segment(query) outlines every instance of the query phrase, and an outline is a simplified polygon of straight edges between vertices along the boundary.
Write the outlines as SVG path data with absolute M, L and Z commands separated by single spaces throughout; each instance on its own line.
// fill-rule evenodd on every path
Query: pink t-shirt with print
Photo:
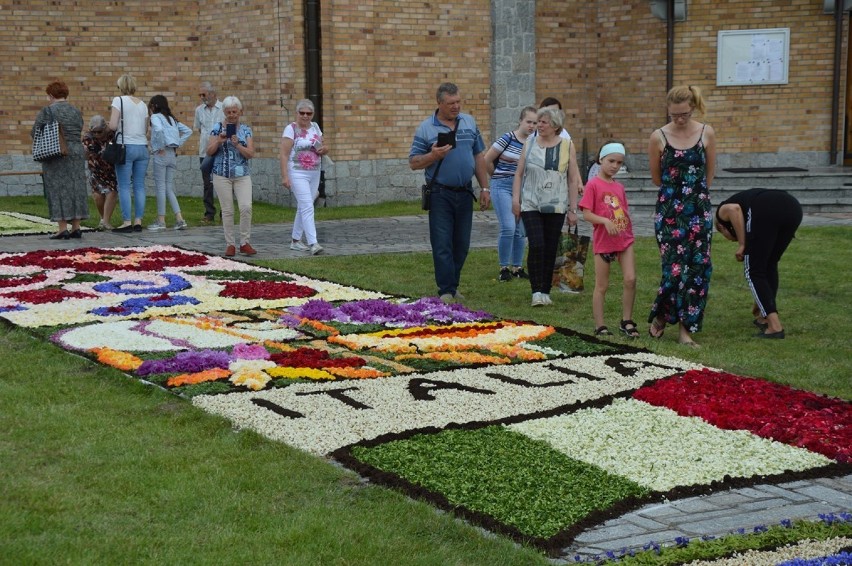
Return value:
M 587 182 L 584 193 L 579 204 L 580 209 L 588 210 L 597 215 L 609 219 L 615 224 L 619 231 L 616 235 L 610 235 L 602 224 L 595 224 L 593 230 L 593 249 L 595 254 L 622 252 L 635 241 L 625 193 L 624 186 L 616 181 L 607 182 L 599 177 L 594 177 Z

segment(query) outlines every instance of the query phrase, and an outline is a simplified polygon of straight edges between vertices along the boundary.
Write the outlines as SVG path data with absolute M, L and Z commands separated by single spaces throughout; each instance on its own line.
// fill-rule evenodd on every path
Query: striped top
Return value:
M 496 166 L 492 175 L 492 179 L 501 179 L 514 177 L 523 147 L 524 143 L 517 138 L 512 130 L 502 136 L 492 144 L 492 148 L 500 154 Z

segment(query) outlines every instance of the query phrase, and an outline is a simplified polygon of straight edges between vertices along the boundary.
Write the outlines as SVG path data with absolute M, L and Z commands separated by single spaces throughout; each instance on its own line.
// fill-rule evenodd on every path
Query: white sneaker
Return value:
M 166 229 L 166 225 L 155 222 L 156 223 L 149 224 L 147 228 L 151 231 L 161 231 Z
M 543 298 L 543 294 L 539 292 L 533 292 L 532 297 L 531 306 L 535 307 L 538 306 L 542 306 L 546 304 Z
M 302 242 L 300 241 L 294 241 L 296 242 L 291 242 L 290 247 L 291 250 L 298 251 L 309 251 L 311 248 Z
M 455 302 L 455 299 L 453 295 L 449 293 L 445 293 L 445 294 L 440 295 L 440 300 L 445 304 L 451 304 Z
M 544 305 L 552 305 L 553 303 L 549 294 L 545 293 L 541 293 L 541 298 Z
M 312 255 L 316 255 L 321 254 L 324 250 L 324 249 L 320 244 L 316 243 L 310 246 L 310 252 Z

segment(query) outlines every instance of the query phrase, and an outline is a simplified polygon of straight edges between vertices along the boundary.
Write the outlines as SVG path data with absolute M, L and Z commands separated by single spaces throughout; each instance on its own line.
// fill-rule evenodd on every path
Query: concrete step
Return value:
M 722 172 L 715 177 L 711 191 L 712 203 L 719 203 L 736 193 L 746 189 L 760 187 L 787 191 L 798 199 L 806 213 L 852 213 L 852 175 L 846 169 L 787 173 L 765 173 L 746 175 Z M 641 171 L 620 174 L 615 178 L 624 185 L 631 208 L 637 212 L 646 208 L 653 209 L 657 199 L 658 189 L 652 183 L 649 172 Z

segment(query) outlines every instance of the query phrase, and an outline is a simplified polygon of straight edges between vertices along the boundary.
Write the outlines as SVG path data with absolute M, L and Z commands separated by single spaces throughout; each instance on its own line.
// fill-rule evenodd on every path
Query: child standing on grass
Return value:
M 593 298 L 593 312 L 596 336 L 611 336 L 604 322 L 604 309 L 605 297 L 609 282 L 610 266 L 613 261 L 618 261 L 621 265 L 623 279 L 622 318 L 619 328 L 628 338 L 637 338 L 639 334 L 636 323 L 632 319 L 636 287 L 635 258 L 633 247 L 634 237 L 624 187 L 613 179 L 625 161 L 625 149 L 622 143 L 609 141 L 601 147 L 598 156 L 599 170 L 597 176 L 588 180 L 579 207 L 583 212 L 584 219 L 593 225 L 593 245 L 596 277 Z

